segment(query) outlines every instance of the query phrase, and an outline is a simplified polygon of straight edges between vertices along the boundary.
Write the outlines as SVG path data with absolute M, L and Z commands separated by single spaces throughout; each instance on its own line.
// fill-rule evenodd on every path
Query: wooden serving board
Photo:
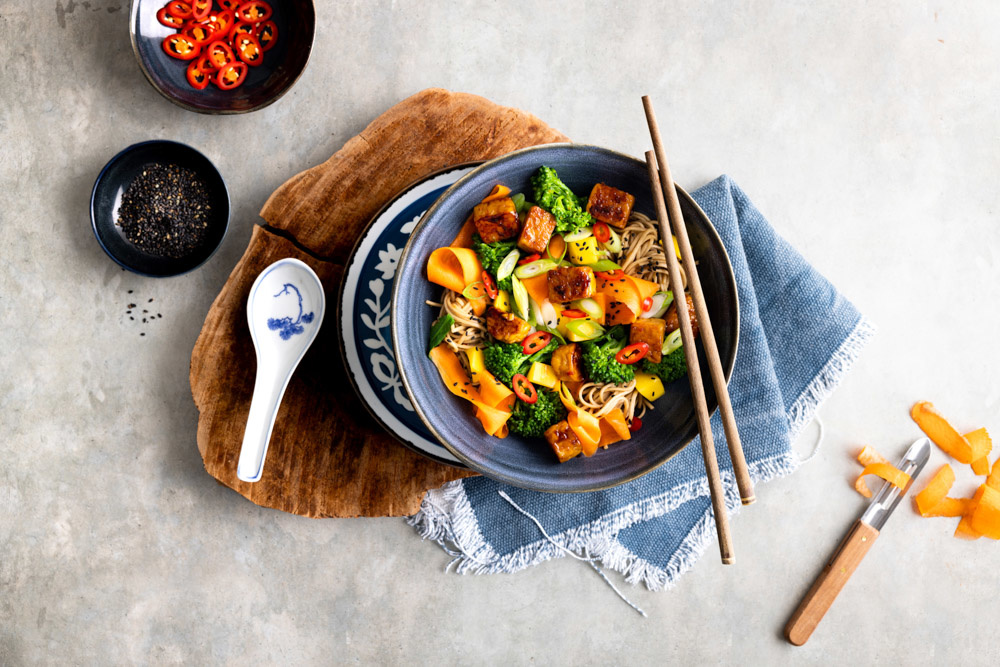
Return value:
M 399 516 L 415 513 L 426 490 L 473 473 L 433 462 L 402 446 L 378 425 L 353 391 L 341 355 L 336 310 L 344 267 L 356 240 L 374 214 L 404 186 L 448 165 L 492 158 L 522 147 L 569 140 L 531 115 L 472 95 L 429 88 L 393 106 L 325 162 L 293 177 L 272 194 L 260 212 L 269 227 L 255 227 L 248 248 L 212 304 L 191 356 L 190 381 L 199 416 L 197 443 L 207 471 L 218 481 L 260 505 L 310 517 Z M 318 274 L 326 292 L 327 310 L 321 331 L 288 385 L 272 434 L 262 480 L 251 484 L 237 480 L 236 468 L 256 372 L 255 355 L 246 320 L 246 304 L 250 286 L 263 268 L 283 257 L 295 257 L 309 264 Z

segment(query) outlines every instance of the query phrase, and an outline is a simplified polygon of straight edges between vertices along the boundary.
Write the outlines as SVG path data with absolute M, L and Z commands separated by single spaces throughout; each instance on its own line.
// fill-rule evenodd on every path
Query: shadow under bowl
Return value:
M 643 427 L 628 440 L 614 444 L 588 458 L 580 456 L 560 464 L 544 438 L 525 438 L 512 434 L 502 440 L 488 435 L 474 416 L 471 404 L 451 394 L 427 354 L 428 331 L 439 310 L 425 305 L 426 300 L 439 301 L 443 289 L 427 281 L 425 268 L 432 250 L 450 245 L 472 209 L 498 182 L 511 188 L 512 192 L 531 193 L 529 179 L 542 165 L 555 168 L 561 178 L 575 193 L 586 194 L 599 181 L 634 194 L 635 210 L 656 218 L 645 162 L 604 148 L 575 144 L 551 144 L 518 151 L 483 164 L 459 180 L 435 202 L 418 223 L 398 263 L 392 301 L 391 324 L 396 359 L 403 384 L 419 417 L 440 442 L 468 467 L 494 479 L 523 488 L 551 492 L 582 492 L 612 487 L 648 473 L 679 453 L 698 433 L 697 420 L 688 382 L 684 378 L 666 386 L 665 393 L 643 417 Z M 727 379 L 732 372 L 738 344 L 739 314 L 735 280 L 726 250 L 712 223 L 689 195 L 678 187 L 680 201 Z M 718 404 L 710 381 L 705 383 L 709 410 L 714 411 Z M 701 367 L 707 375 L 708 366 L 699 342 Z
M 239 87 L 227 91 L 210 84 L 202 90 L 196 90 L 187 82 L 186 71 L 189 63 L 167 55 L 162 46 L 164 39 L 178 31 L 161 24 L 155 14 L 168 3 L 163 0 L 132 0 L 129 29 L 136 59 L 150 84 L 167 99 L 188 110 L 210 114 L 233 114 L 250 112 L 263 108 L 276 101 L 288 91 L 304 71 L 310 55 L 315 33 L 315 10 L 313 0 L 269 0 L 278 34 L 276 44 L 265 53 L 261 65 L 248 68 L 246 79 Z
M 155 140 L 132 145 L 121 151 L 106 164 L 95 181 L 90 202 L 90 217 L 97 241 L 108 255 L 121 266 L 136 273 L 153 277 L 167 277 L 186 273 L 200 266 L 212 256 L 221 244 L 227 231 L 230 217 L 230 201 L 225 181 L 210 160 L 198 151 L 184 144 L 162 140 Z M 128 240 L 117 223 L 122 197 L 129 186 L 144 168 L 153 164 L 172 165 L 190 170 L 204 183 L 212 212 L 208 220 L 207 236 L 201 244 L 190 253 L 180 258 L 161 257 L 143 251 Z

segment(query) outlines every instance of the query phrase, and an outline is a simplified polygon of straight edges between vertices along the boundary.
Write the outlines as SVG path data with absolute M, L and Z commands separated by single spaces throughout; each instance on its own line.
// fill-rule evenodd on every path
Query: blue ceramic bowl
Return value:
M 697 434 L 697 421 L 688 383 L 682 380 L 670 384 L 643 419 L 643 428 L 628 441 L 615 444 L 589 458 L 580 456 L 560 465 L 544 439 L 528 439 L 513 435 L 500 439 L 487 435 L 473 415 L 470 404 L 451 395 L 426 353 L 428 330 L 438 311 L 424 304 L 426 299 L 438 300 L 442 289 L 426 280 L 425 265 L 432 250 L 450 244 L 474 205 L 499 182 L 518 192 L 530 192 L 529 178 L 542 165 L 553 167 L 570 188 L 579 193 L 587 193 L 595 182 L 604 182 L 636 195 L 635 209 L 655 218 L 645 162 L 603 148 L 573 144 L 553 144 L 521 150 L 483 164 L 459 180 L 428 210 L 412 234 L 398 265 L 393 295 L 391 323 L 395 353 L 402 381 L 418 414 L 437 439 L 465 464 L 482 474 L 519 487 L 550 492 L 582 492 L 615 486 L 654 470 L 682 450 Z M 735 361 L 739 326 L 738 303 L 735 281 L 727 254 L 718 235 L 705 214 L 683 189 L 677 188 L 727 378 Z M 715 411 L 716 399 L 707 381 L 709 409 Z M 699 344 L 703 369 L 708 368 Z
M 268 0 L 273 10 L 272 18 L 278 29 L 278 39 L 274 47 L 265 53 L 262 65 L 248 68 L 247 78 L 241 86 L 229 91 L 223 91 L 213 84 L 202 90 L 192 88 L 186 78 L 187 62 L 168 56 L 162 48 L 163 40 L 177 31 L 161 24 L 156 17 L 157 11 L 166 5 L 166 0 L 132 0 L 130 18 L 130 34 L 134 52 L 141 69 L 151 85 L 167 99 L 188 110 L 211 114 L 236 114 L 258 110 L 274 102 L 289 90 L 304 70 L 310 55 L 315 31 L 315 10 L 312 0 Z
M 122 267 L 139 274 L 154 277 L 165 277 L 183 274 L 200 266 L 212 256 L 221 244 L 228 228 L 230 213 L 230 202 L 227 188 L 222 176 L 209 159 L 190 146 L 172 141 L 156 140 L 135 144 L 124 149 L 110 160 L 97 177 L 92 192 L 90 203 L 90 214 L 93 230 L 98 242 L 107 254 Z M 120 203 L 124 192 L 144 167 L 153 163 L 172 164 L 193 171 L 205 184 L 213 211 L 209 223 L 207 240 L 192 253 L 179 258 L 160 257 L 146 253 L 128 241 L 117 222 Z

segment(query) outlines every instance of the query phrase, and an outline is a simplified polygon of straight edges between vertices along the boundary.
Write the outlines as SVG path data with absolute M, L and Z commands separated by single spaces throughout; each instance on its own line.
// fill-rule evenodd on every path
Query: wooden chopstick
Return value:
M 733 550 L 723 487 L 721 482 L 705 395 L 690 318 L 681 309 L 687 306 L 682 292 L 678 293 L 676 286 L 683 284 L 677 259 L 672 252 L 667 212 L 657 173 L 656 157 L 650 150 L 645 156 L 665 254 L 667 261 L 671 285 L 676 293 L 675 302 L 678 306 L 678 317 L 688 370 L 688 376 L 695 405 L 704 459 L 717 530 L 722 563 L 730 565 L 734 562 Z
M 692 297 L 713 384 L 717 398 L 724 430 L 737 484 L 743 505 L 748 505 L 756 501 L 753 484 L 747 465 L 734 415 L 727 384 L 708 310 L 675 187 L 671 175 L 651 101 L 648 95 L 641 97 L 654 147 L 654 152 L 659 168 L 660 188 L 665 195 L 674 231 L 687 273 L 689 287 Z M 666 256 L 671 257 L 669 234 L 661 217 L 661 231 Z M 671 274 L 671 284 L 675 285 L 674 278 Z

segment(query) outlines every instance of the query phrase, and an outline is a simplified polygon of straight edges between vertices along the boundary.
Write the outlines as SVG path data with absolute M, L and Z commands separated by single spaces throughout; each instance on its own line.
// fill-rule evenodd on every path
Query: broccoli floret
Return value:
M 538 394 L 538 400 L 532 405 L 519 400 L 515 401 L 514 409 L 507 422 L 510 432 L 528 437 L 541 437 L 549 427 L 565 418 L 567 412 L 559 397 L 558 393 L 541 387 L 536 387 Z
M 523 347 L 521 343 L 505 343 L 495 340 L 484 348 L 484 365 L 489 372 L 507 387 L 512 387 L 513 376 L 518 373 L 526 373 L 532 362 L 550 360 L 552 353 L 558 346 L 558 341 L 554 338 L 546 347 L 530 355 L 523 354 Z
M 634 370 L 632 366 L 619 363 L 614 357 L 625 345 L 627 340 L 624 328 L 620 326 L 615 326 L 602 337 L 596 340 L 582 343 L 582 359 L 583 371 L 591 381 L 601 383 L 614 383 L 619 384 L 626 383 L 634 379 Z
M 683 347 L 679 347 L 668 355 L 662 358 L 659 363 L 653 363 L 647 359 L 643 361 L 643 371 L 657 375 L 665 385 L 674 381 L 684 376 L 687 372 L 686 360 Z
M 552 168 L 543 166 L 532 176 L 530 181 L 532 186 L 535 200 L 539 206 L 550 212 L 556 219 L 556 231 L 563 233 L 570 233 L 593 224 L 593 218 L 584 209 L 586 201 L 579 198 L 559 179 L 556 171 Z

